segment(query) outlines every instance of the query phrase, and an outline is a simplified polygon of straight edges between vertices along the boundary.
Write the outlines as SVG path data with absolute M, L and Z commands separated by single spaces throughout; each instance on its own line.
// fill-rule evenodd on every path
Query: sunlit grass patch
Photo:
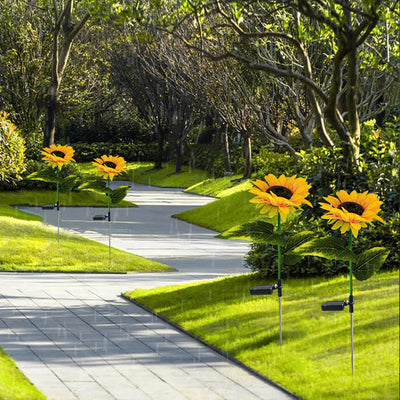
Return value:
M 0 348 L 0 399 L 21 400 L 45 400 L 46 398 L 25 376 L 18 368 L 12 359 Z
M 232 194 L 238 192 L 243 191 L 250 188 L 251 184 L 250 180 L 240 181 L 241 175 L 232 175 L 228 176 L 214 179 L 208 179 L 204 181 L 198 183 L 186 189 L 185 192 L 216 197 L 221 198 Z
M 4 191 L 0 192 L 0 205 L 19 205 L 40 206 L 48 204 L 54 204 L 56 201 L 56 192 L 49 190 L 18 190 L 16 191 Z M 73 191 L 69 193 L 60 193 L 60 204 L 63 206 L 107 206 L 107 198 L 105 195 L 97 194 L 93 192 L 83 191 L 81 192 Z M 123 200 L 116 206 L 121 207 L 130 207 L 135 206 L 133 203 Z
M 12 207 L 8 205 L 0 204 L 0 216 L 5 216 L 12 217 L 17 219 L 26 220 L 38 221 L 42 221 L 42 217 L 24 212 Z
M 399 395 L 399 275 L 397 271 L 379 273 L 368 281 L 354 283 L 355 307 L 354 319 L 355 349 L 355 376 L 353 381 L 351 375 L 350 342 L 350 319 L 348 309 L 344 312 L 321 312 L 321 305 L 324 301 L 345 299 L 348 295 L 348 277 L 324 278 L 290 279 L 284 281 L 283 298 L 283 348 L 279 347 L 278 299 L 276 295 L 268 296 L 250 296 L 249 291 L 252 286 L 271 282 L 263 282 L 254 274 L 222 279 L 215 281 L 128 292 L 131 297 L 173 321 L 213 345 L 229 353 L 266 376 L 306 399 L 397 399 Z
M 197 208 L 183 212 L 174 216 L 182 220 L 192 223 L 214 230 L 222 232 L 238 225 L 248 222 L 257 218 L 260 216 L 259 210 L 251 203 L 248 201 L 255 196 L 246 190 L 237 192 Z
M 12 218 L 0 217 L 0 270 L 7 271 L 29 271 L 102 272 L 145 272 L 165 270 L 173 270 L 169 266 L 153 261 L 114 248 L 112 249 L 111 266 L 109 262 L 109 250 L 107 246 L 71 233 L 60 231 L 60 243 L 57 242 L 57 234 L 55 229 L 37 222 L 22 221 Z
M 175 174 L 175 163 L 163 163 L 163 168 L 157 170 L 153 169 L 154 163 L 148 162 L 128 162 L 126 165 L 127 172 L 119 174 L 114 180 L 127 180 L 150 185 L 164 187 L 176 187 L 185 188 L 209 178 L 210 174 L 206 171 L 185 166 L 182 167 L 182 173 L 178 174 Z M 92 177 L 96 176 L 91 163 L 79 163 L 78 166 L 84 176 L 88 177 Z

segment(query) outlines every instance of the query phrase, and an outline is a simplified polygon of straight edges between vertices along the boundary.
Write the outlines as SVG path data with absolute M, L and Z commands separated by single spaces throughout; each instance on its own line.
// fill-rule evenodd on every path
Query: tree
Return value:
M 343 147 L 348 160 L 357 162 L 360 136 L 360 119 L 359 115 L 361 86 L 359 77 L 361 61 L 365 45 L 385 18 L 385 14 L 398 12 L 398 4 L 376 0 L 365 1 L 337 0 L 332 1 L 294 0 L 223 2 L 218 1 L 204 2 L 200 0 L 195 2 L 184 2 L 173 9 L 169 8 L 168 17 L 160 18 L 155 22 L 162 25 L 190 47 L 196 49 L 217 62 L 222 59 L 231 58 L 238 60 L 254 70 L 262 71 L 269 76 L 280 77 L 287 85 L 294 81 L 301 82 L 307 89 L 308 97 L 319 126 L 320 133 L 327 132 L 323 125 L 327 121 L 337 134 L 336 144 Z M 307 51 L 317 42 L 323 46 L 325 54 L 324 61 Z M 243 54 L 238 44 L 241 38 L 246 38 L 249 45 L 254 51 Z M 182 35 L 182 25 L 196 28 L 195 32 L 189 29 L 183 30 L 187 35 Z M 225 35 L 229 35 L 235 40 L 223 41 Z

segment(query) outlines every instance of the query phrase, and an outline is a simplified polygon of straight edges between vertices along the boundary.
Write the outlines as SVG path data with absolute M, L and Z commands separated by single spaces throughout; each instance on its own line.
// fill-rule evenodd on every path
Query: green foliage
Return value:
M 320 238 L 313 239 L 304 243 L 296 249 L 292 250 L 291 253 L 295 255 L 308 255 L 320 257 L 325 258 L 331 260 L 354 261 L 356 260 L 356 255 L 351 251 L 347 248 L 347 244 L 344 240 L 334 237 L 326 237 Z
M 283 277 L 294 277 L 323 276 L 328 277 L 337 275 L 347 273 L 349 267 L 345 263 L 334 260 L 329 260 L 311 256 L 297 256 L 285 254 L 282 261 L 281 272 Z M 269 278 L 276 279 L 278 271 L 277 255 L 278 257 L 277 247 L 263 244 L 252 243 L 250 250 L 245 258 L 246 265 L 254 272 L 259 272 L 265 278 Z
M 298 161 L 293 157 L 286 153 L 278 153 L 270 150 L 264 147 L 261 147 L 258 154 L 254 155 L 253 160 L 253 167 L 256 172 L 255 174 L 257 178 L 263 179 L 265 175 L 272 174 L 279 176 L 283 174 L 287 176 L 290 176 L 295 174 L 298 167 Z
M 86 190 L 95 192 L 105 194 L 108 192 L 110 193 L 111 191 L 112 190 L 108 189 L 105 181 L 96 179 L 91 179 L 81 184 L 78 188 L 78 190 Z
M 365 280 L 369 278 L 379 270 L 385 261 L 389 253 L 389 250 L 380 247 L 376 247 L 371 249 L 367 250 L 358 256 L 356 264 L 354 266 L 354 273 L 355 277 L 359 280 Z
M 383 129 L 376 127 L 375 120 L 368 121 L 363 124 L 363 128 L 361 144 L 361 164 L 362 170 L 366 175 L 369 188 L 376 192 L 383 202 L 382 208 L 387 214 L 391 215 L 400 208 L 400 198 L 398 194 L 400 185 L 399 166 L 399 148 L 398 133 L 400 126 L 400 122 L 395 119 L 394 122 L 387 122 Z
M 244 238 L 252 241 L 256 243 L 262 243 L 276 245 L 285 245 L 285 238 L 283 235 L 275 234 L 273 232 L 275 227 L 271 224 L 261 220 L 258 220 L 253 222 L 244 224 L 229 231 L 225 232 L 224 237 L 229 238 Z
M 124 143 L 102 142 L 97 143 L 74 143 L 73 147 L 75 151 L 74 158 L 77 162 L 87 162 L 92 161 L 96 158 L 100 157 L 103 155 L 111 155 L 123 157 L 127 161 L 153 161 L 155 158 L 157 147 L 157 143 Z
M 115 189 L 114 189 L 110 195 L 111 204 L 115 205 L 116 204 L 120 203 L 126 196 L 128 193 L 131 186 L 121 186 Z
M 24 152 L 25 148 L 24 141 L 18 133 L 15 125 L 8 120 L 8 114 L 4 112 L 0 112 L 0 182 L 3 181 L 17 180 L 21 178 L 21 173 L 25 170 L 24 157 Z
M 74 175 L 70 175 L 65 178 L 61 179 L 60 183 L 59 190 L 61 193 L 67 193 L 71 191 L 77 184 L 80 178 L 79 177 Z
M 45 182 L 54 183 L 60 182 L 60 178 L 58 178 L 54 169 L 50 167 L 51 168 L 49 168 L 34 172 L 26 177 L 25 179 L 30 180 L 37 180 Z
M 48 190 L 55 190 L 57 181 L 56 170 L 41 161 L 28 160 L 26 164 L 26 169 L 22 175 L 23 179 L 19 181 L 6 183 L 6 182 L 0 183 L 0 190 L 10 191 L 17 190 L 28 189 L 35 190 L 39 189 Z M 81 181 L 82 175 L 75 163 L 71 162 L 65 165 L 64 165 L 60 172 L 60 182 L 64 182 L 64 179 L 70 176 L 75 176 L 78 178 L 74 184 L 73 189 L 77 188 Z M 69 184 L 72 183 L 68 179 Z M 27 177 L 31 176 L 31 178 Z
M 217 146 L 213 144 L 206 144 L 198 143 L 190 146 L 190 159 L 189 164 L 193 167 L 203 169 L 211 173 L 212 177 L 223 177 L 225 172 L 224 163 L 225 156 L 220 146 Z M 242 172 L 244 165 L 244 160 L 242 156 L 242 151 L 240 147 L 234 147 L 230 149 L 230 159 L 231 169 L 233 173 L 237 173 Z
M 121 202 L 125 198 L 128 193 L 131 186 L 121 186 L 113 190 L 107 187 L 106 182 L 102 180 L 95 179 L 90 179 L 78 187 L 78 190 L 87 190 L 106 195 L 110 195 L 111 205 L 115 205 Z
M 61 170 L 58 178 L 56 170 L 51 167 L 47 167 L 41 170 L 31 173 L 24 179 L 29 180 L 41 181 L 45 182 L 55 184 L 59 183 L 59 191 L 62 193 L 67 193 L 77 186 L 81 178 L 80 176 L 74 175 L 68 175 L 67 169 L 67 164 Z

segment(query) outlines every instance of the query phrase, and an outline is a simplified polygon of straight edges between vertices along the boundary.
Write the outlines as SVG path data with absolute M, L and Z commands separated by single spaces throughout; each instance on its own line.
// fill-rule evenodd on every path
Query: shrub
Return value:
M 121 143 L 99 142 L 97 143 L 77 143 L 71 144 L 75 151 L 74 158 L 77 162 L 87 162 L 92 161 L 96 158 L 100 157 L 105 154 L 108 155 L 117 155 L 124 158 L 127 161 L 154 161 L 157 148 L 157 143 Z
M 34 189 L 49 190 L 54 190 L 57 184 L 46 182 L 33 180 L 29 180 L 23 179 L 32 173 L 45 169 L 51 170 L 54 169 L 42 161 L 28 160 L 26 164 L 26 169 L 22 175 L 22 180 L 10 182 L 0 182 L 0 190 L 6 190 Z M 62 167 L 60 173 L 60 177 L 64 178 L 71 175 L 75 175 L 80 178 L 75 186 L 76 188 L 82 181 L 82 175 L 75 163 L 71 162 Z
M 21 174 L 25 168 L 24 160 L 25 160 L 24 154 L 25 148 L 24 141 L 17 131 L 16 126 L 7 119 L 8 114 L 4 112 L 0 112 L 0 181 L 13 181 L 21 178 Z
M 269 174 L 273 174 L 277 176 L 284 174 L 288 176 L 295 174 L 298 167 L 299 161 L 292 156 L 287 153 L 280 153 L 274 152 L 264 147 L 261 147 L 258 154 L 253 157 L 253 167 L 255 171 L 256 178 L 263 179 L 265 175 Z
M 199 168 L 207 171 L 215 177 L 223 177 L 225 172 L 224 163 L 225 157 L 224 153 L 221 149 L 221 147 L 213 144 L 198 143 L 189 146 L 190 152 L 190 158 L 189 162 L 192 168 Z M 242 156 L 242 152 L 241 147 L 235 147 L 230 149 L 230 160 L 232 173 L 240 173 L 244 167 L 244 160 Z

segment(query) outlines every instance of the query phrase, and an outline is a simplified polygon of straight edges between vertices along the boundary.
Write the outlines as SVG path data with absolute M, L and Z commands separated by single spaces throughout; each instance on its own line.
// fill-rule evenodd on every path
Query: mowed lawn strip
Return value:
M 18 368 L 12 359 L 0 348 L 0 399 L 13 400 L 45 400 L 46 398 L 26 377 Z
M 329 300 L 345 300 L 348 296 L 348 277 L 293 279 L 284 279 L 283 300 L 283 348 L 279 346 L 278 298 L 275 294 L 271 296 L 249 296 L 251 286 L 275 282 L 264 282 L 255 274 L 226 278 L 215 281 L 126 292 L 127 295 L 166 317 L 213 345 L 227 352 L 264 375 L 305 399 L 311 400 L 366 399 L 399 399 L 399 272 L 381 272 L 366 282 L 354 282 L 355 306 L 354 322 L 355 348 L 355 375 L 353 380 L 351 374 L 350 341 L 350 319 L 348 309 L 344 312 L 321 312 L 321 304 Z
M 176 218 L 199 225 L 203 227 L 217 231 L 222 232 L 236 226 L 256 219 L 260 217 L 259 208 L 258 210 L 254 204 L 248 201 L 255 196 L 246 190 L 234 193 L 197 208 L 174 215 Z
M 179 174 L 175 174 L 175 163 L 163 163 L 162 168 L 157 170 L 153 169 L 154 163 L 148 162 L 128 162 L 126 165 L 126 173 L 120 173 L 114 180 L 126 180 L 149 185 L 164 187 L 169 187 L 186 188 L 193 185 L 210 178 L 210 174 L 206 171 L 186 166 L 182 166 L 182 172 Z M 83 175 L 87 177 L 95 177 L 96 173 L 93 171 L 93 167 L 91 163 L 87 162 L 88 163 L 77 163 L 78 167 Z
M 4 191 L 0 192 L 0 205 L 19 205 L 40 206 L 48 204 L 54 204 L 56 201 L 56 191 L 48 190 L 18 190 L 16 191 Z M 88 191 L 73 191 L 68 193 L 60 193 L 60 206 L 96 206 L 107 207 L 107 196 Z M 123 200 L 116 206 L 121 207 L 136 207 L 136 205 L 129 201 Z
M 7 217 L 0 217 L 0 271 L 35 271 L 94 272 L 134 272 L 166 271 L 174 269 L 164 264 L 146 259 L 124 251 L 112 248 L 111 266 L 109 262 L 109 250 L 108 246 L 65 231 L 60 231 L 60 243 L 57 242 L 57 231 L 53 228 L 34 221 L 25 221 Z

